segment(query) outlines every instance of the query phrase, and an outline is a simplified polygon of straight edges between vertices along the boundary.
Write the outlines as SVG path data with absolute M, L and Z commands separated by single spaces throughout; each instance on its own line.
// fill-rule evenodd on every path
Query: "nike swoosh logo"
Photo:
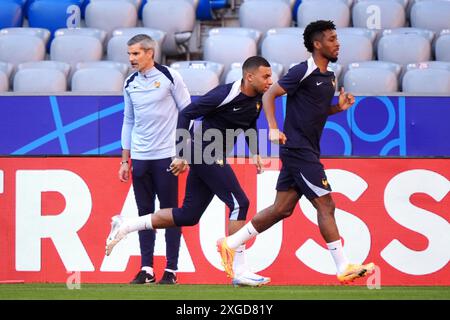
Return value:
M 323 82 L 316 82 L 316 86 L 320 86 Z
M 242 108 L 233 108 L 233 111 L 237 111 L 241 109 Z

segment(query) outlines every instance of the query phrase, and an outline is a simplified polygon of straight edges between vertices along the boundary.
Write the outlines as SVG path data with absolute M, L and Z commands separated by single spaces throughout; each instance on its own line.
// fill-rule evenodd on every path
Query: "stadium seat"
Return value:
M 129 65 L 124 63 L 112 61 L 108 61 L 104 60 L 102 61 L 80 62 L 76 64 L 75 71 L 82 69 L 91 68 L 95 68 L 99 69 L 106 68 L 111 68 L 117 70 L 122 73 L 125 79 L 130 73 L 130 70 Z
M 170 65 L 179 72 L 183 79 L 187 87 L 189 92 L 192 96 L 199 95 L 203 95 L 212 89 L 219 85 L 220 81 L 218 76 L 216 72 L 210 69 L 199 67 L 203 65 L 194 66 L 185 68 L 184 67 L 178 68 L 177 63 Z
M 0 61 L 7 62 L 16 65 L 23 62 L 44 60 L 45 56 L 45 46 L 44 41 L 40 38 L 35 36 L 29 35 L 13 34 L 1 35 L 0 33 Z
M 21 27 L 23 23 L 23 15 L 22 6 L 16 2 L 10 1 L 2 1 L 0 4 L 0 28 L 17 27 Z
M 137 23 L 137 10 L 134 3 L 127 1 L 123 1 L 105 0 L 103 1 L 92 1 L 86 6 L 85 18 L 86 26 L 88 27 L 100 29 L 106 31 L 106 41 L 108 41 L 112 34 L 113 30 L 126 27 L 136 27 Z
M 68 63 L 58 61 L 44 60 L 42 61 L 38 61 L 28 62 L 22 63 L 17 66 L 17 71 L 19 71 L 25 69 L 54 69 L 58 70 L 62 72 L 66 78 L 69 76 L 71 67 Z
M 401 67 L 397 64 L 379 61 L 365 61 L 367 62 L 353 63 L 348 66 L 348 70 L 344 76 L 344 86 L 348 92 L 359 94 L 385 94 L 399 91 L 398 78 Z
M 406 22 L 405 11 L 405 7 L 399 1 L 385 0 L 368 0 L 355 3 L 352 9 L 352 22 L 354 27 L 374 29 L 383 29 L 404 27 Z
M 5 72 L 4 71 L 0 69 L 0 92 L 7 92 L 9 89 L 9 79 Z
M 289 69 L 292 63 L 296 64 L 301 61 L 308 59 L 311 55 L 304 46 L 303 39 L 303 28 L 295 28 L 282 28 L 270 29 L 267 33 L 265 38 L 262 43 L 261 50 L 261 54 L 269 61 L 279 63 L 283 65 L 285 74 Z M 281 51 L 280 48 L 284 48 Z
M 218 77 L 220 78 L 223 72 L 224 68 L 222 64 L 210 61 L 200 60 L 195 60 L 191 61 L 178 61 L 171 64 L 170 67 L 178 70 L 179 69 L 191 68 L 192 69 L 207 69 L 212 71 L 217 74 Z
M 384 30 L 377 46 L 378 60 L 392 62 L 404 65 L 411 63 L 431 60 L 431 40 L 434 36 L 432 31 L 423 30 L 415 28 L 400 28 L 398 29 L 388 29 Z M 405 48 L 414 48 L 414 50 L 405 50 Z
M 21 34 L 35 36 L 41 38 L 44 42 L 45 45 L 47 45 L 49 41 L 51 35 L 49 30 L 43 28 L 23 27 L 13 27 L 11 28 L 5 28 L 0 30 L 0 34 L 4 35 L 8 34 L 12 35 L 13 34 Z
M 28 21 L 30 27 L 41 28 L 49 30 L 51 34 L 50 38 L 50 42 L 52 41 L 54 33 L 57 29 L 64 28 L 71 28 L 80 27 L 81 19 L 81 14 L 79 5 L 81 4 L 81 0 L 76 1 L 76 0 L 37 0 L 30 3 L 27 10 Z
M 373 42 L 377 33 L 373 30 L 362 28 L 339 28 L 336 30 L 340 46 L 338 58 L 338 63 L 343 67 L 343 71 L 345 72 L 349 64 L 354 62 L 371 61 L 374 57 Z
M 229 72 L 227 74 L 225 79 L 225 83 L 229 83 L 233 82 L 242 78 L 242 63 L 233 63 L 230 68 Z M 284 68 L 282 64 L 274 62 L 270 62 L 271 67 L 272 71 L 272 81 L 273 83 L 277 82 L 282 75 L 283 75 L 283 72 Z
M 71 82 L 71 90 L 74 92 L 111 92 L 122 93 L 123 85 L 125 78 L 121 72 L 114 68 L 94 67 L 92 68 L 83 68 L 76 70 L 72 77 Z
M 65 92 L 67 89 L 67 80 L 64 74 L 61 70 L 56 69 L 38 68 L 26 68 L 18 71 L 17 72 L 14 77 L 14 83 L 13 88 L 14 92 L 44 93 L 48 93 Z
M 428 68 L 435 69 L 441 69 L 450 71 L 450 62 L 440 61 L 426 61 L 424 62 L 408 64 L 406 67 L 406 71 L 418 69 Z
M 194 5 L 188 1 L 166 0 L 153 0 L 147 2 L 143 8 L 142 21 L 144 27 L 165 31 L 166 35 L 162 45 L 162 53 L 165 55 L 173 55 L 186 54 L 189 61 L 189 48 L 188 44 L 193 31 L 196 19 Z
M 450 29 L 444 29 L 446 30 L 442 30 L 437 39 L 435 43 L 435 56 L 436 60 L 443 61 L 449 61 L 450 63 Z
M 256 44 L 260 41 L 262 34 L 260 31 L 252 28 L 236 27 L 217 27 L 209 30 L 208 35 L 208 36 L 223 35 L 236 35 L 249 37 L 255 40 Z
M 246 28 L 250 28 L 258 30 L 265 35 L 267 31 L 272 28 L 276 28 L 291 27 L 292 17 L 290 5 L 287 2 L 278 0 L 261 0 L 259 1 L 246 1 L 239 7 L 239 16 L 240 26 Z
M 411 6 L 410 21 L 412 27 L 421 28 L 431 30 L 438 34 L 444 29 L 450 29 L 450 1 L 446 0 L 435 0 L 431 1 L 417 1 Z
M 10 63 L 6 62 L 4 62 L 0 61 L 0 71 L 1 71 L 6 75 L 9 80 L 14 70 L 14 65 Z
M 231 5 L 233 5 L 231 2 L 230 5 L 228 0 L 190 0 L 194 2 L 194 6 L 196 9 L 196 19 L 201 21 L 210 20 L 215 20 L 222 19 L 223 15 L 221 11 Z
M 84 27 L 82 28 L 64 28 L 58 29 L 54 32 L 56 37 L 60 36 L 75 35 L 90 36 L 99 39 L 103 46 L 105 44 L 106 36 L 106 31 L 95 28 Z
M 402 83 L 403 92 L 409 93 L 422 94 L 443 94 L 447 95 L 450 94 L 450 70 L 443 69 L 439 68 L 432 68 L 426 67 L 422 65 L 422 66 L 415 69 L 411 68 L 405 73 L 403 78 Z
M 128 64 L 129 63 L 129 59 L 127 51 L 127 42 L 134 36 L 138 34 L 145 34 L 149 35 L 152 39 L 156 41 L 157 45 L 155 49 L 155 53 L 154 60 L 157 62 L 162 63 L 163 59 L 161 50 L 162 44 L 166 35 L 163 31 L 154 29 L 141 27 L 134 28 L 123 28 L 117 29 L 113 31 L 112 36 L 108 42 L 107 47 L 107 59 Z
M 311 22 L 317 20 L 331 20 L 335 22 L 336 27 L 348 27 L 350 24 L 350 10 L 348 6 L 345 1 L 339 0 L 330 0 L 326 1 L 326 5 L 321 1 L 316 1 L 310 0 L 308 1 L 303 1 L 299 6 L 297 13 L 297 23 L 299 27 L 305 27 Z
M 210 36 L 206 38 L 204 45 L 204 54 L 203 56 L 204 60 L 220 63 L 224 65 L 224 72 L 220 80 L 223 83 L 232 63 L 237 62 L 244 62 L 249 57 L 257 54 L 257 45 L 255 39 L 247 36 L 229 33 L 230 34 L 220 33 L 213 34 L 211 29 Z
M 70 64 L 72 69 L 71 74 L 69 77 L 69 82 L 71 78 L 77 63 L 81 62 L 96 61 L 101 60 L 103 56 L 103 48 L 101 42 L 97 37 L 85 35 L 60 35 L 55 37 L 51 44 L 50 53 L 50 59 L 54 61 L 62 61 Z

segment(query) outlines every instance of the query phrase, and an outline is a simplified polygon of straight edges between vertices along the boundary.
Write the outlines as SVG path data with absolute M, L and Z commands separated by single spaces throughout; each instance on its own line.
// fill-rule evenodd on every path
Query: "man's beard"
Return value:
M 333 63 L 337 62 L 338 58 L 339 57 L 328 57 L 328 60 Z

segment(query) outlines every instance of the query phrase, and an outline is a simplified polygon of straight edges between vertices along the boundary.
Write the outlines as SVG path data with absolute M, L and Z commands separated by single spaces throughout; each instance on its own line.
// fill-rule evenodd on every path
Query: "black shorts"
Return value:
M 328 181 L 322 164 L 319 159 L 311 152 L 299 149 L 281 148 L 280 151 L 280 158 L 282 162 L 282 167 L 278 179 L 276 189 L 278 191 L 286 191 L 293 187 L 296 190 L 300 197 L 304 195 L 310 200 L 323 196 L 331 192 L 331 187 Z

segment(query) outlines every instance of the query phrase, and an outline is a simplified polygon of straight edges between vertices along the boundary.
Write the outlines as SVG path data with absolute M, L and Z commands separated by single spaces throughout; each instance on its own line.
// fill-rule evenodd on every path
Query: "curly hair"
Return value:
M 317 40 L 319 36 L 321 36 L 323 31 L 330 30 L 335 30 L 336 28 L 335 23 L 334 25 L 333 21 L 317 20 L 319 21 L 312 22 L 306 26 L 303 35 L 304 40 L 304 44 L 307 50 L 312 53 L 314 48 L 314 41 Z

